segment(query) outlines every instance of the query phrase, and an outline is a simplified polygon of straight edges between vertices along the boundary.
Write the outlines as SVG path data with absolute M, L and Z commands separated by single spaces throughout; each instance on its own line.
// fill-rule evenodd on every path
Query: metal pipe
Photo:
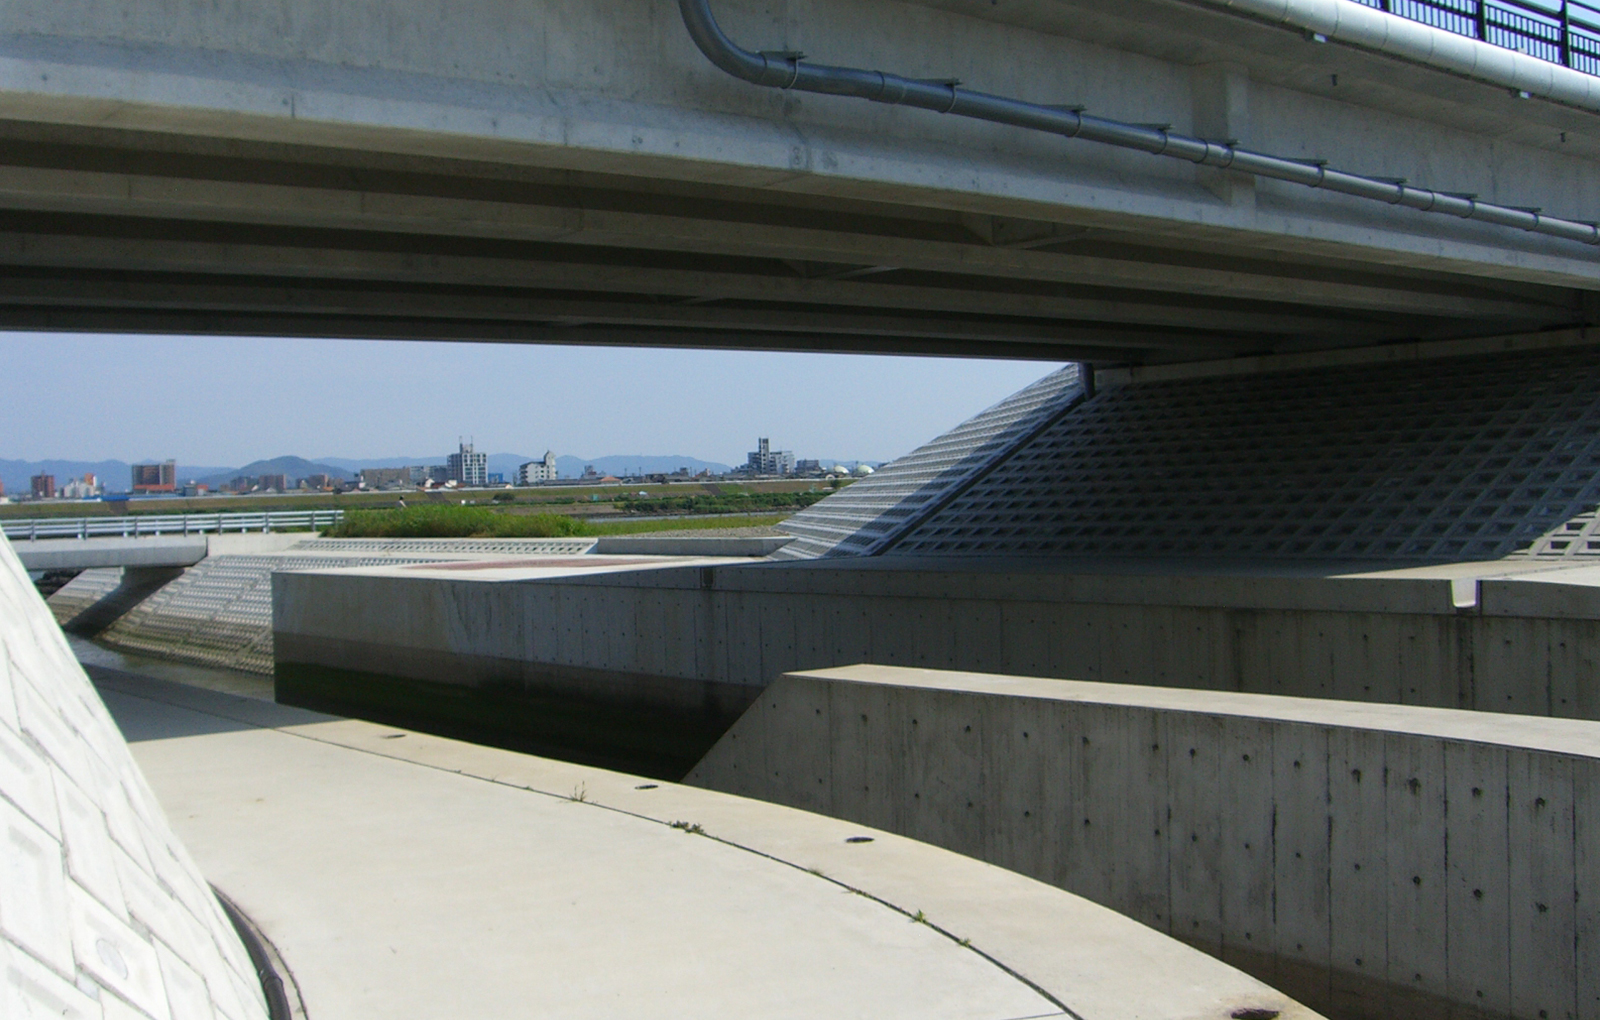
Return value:
M 1045 106 L 961 88 L 957 82 L 914 79 L 879 71 L 806 63 L 803 54 L 788 52 L 750 52 L 733 43 L 716 23 L 708 0 L 679 0 L 681 17 L 694 43 L 713 64 L 734 77 L 768 87 L 854 97 L 891 105 L 904 105 L 1092 141 L 1382 202 L 1504 226 L 1592 245 L 1600 245 L 1600 225 L 1542 215 L 1539 211 L 1479 202 L 1473 197 L 1418 188 L 1402 181 L 1375 178 L 1327 168 L 1321 164 L 1270 155 L 1180 134 L 1159 127 L 1129 123 L 1088 115 L 1079 108 Z

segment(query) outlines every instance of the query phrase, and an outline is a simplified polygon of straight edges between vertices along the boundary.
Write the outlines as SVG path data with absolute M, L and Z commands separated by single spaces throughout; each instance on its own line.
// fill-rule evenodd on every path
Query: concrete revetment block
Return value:
M 0 541 L 0 1018 L 77 1017 L 95 1020 L 266 1020 L 265 1000 L 239 938 L 217 906 L 211 890 L 178 843 L 116 728 L 7 542 Z

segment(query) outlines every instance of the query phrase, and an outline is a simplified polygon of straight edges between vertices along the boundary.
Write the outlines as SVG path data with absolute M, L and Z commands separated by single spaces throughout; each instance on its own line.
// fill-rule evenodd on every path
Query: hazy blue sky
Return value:
M 175 458 L 182 464 L 230 467 L 277 455 L 368 457 L 437 455 L 453 448 L 458 434 L 474 436 L 479 450 L 536 455 L 548 449 L 585 458 L 614 454 L 676 454 L 740 464 L 759 434 L 802 457 L 890 460 L 1051 371 L 1049 363 L 877 357 L 476 344 L 0 333 L 0 458 L 77 460 Z

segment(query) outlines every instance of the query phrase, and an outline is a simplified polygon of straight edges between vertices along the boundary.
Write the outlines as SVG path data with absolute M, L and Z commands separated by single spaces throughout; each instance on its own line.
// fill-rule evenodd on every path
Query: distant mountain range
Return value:
M 315 462 L 296 456 L 281 456 L 273 459 L 255 461 L 236 469 L 224 469 L 202 477 L 196 476 L 194 480 L 215 489 L 239 476 L 255 477 L 271 474 L 284 474 L 289 485 L 294 485 L 298 480 L 314 474 L 326 474 L 341 482 L 350 480 L 355 476 L 352 472 L 335 465 L 323 462 Z M 186 482 L 192 476 L 180 470 L 180 478 Z

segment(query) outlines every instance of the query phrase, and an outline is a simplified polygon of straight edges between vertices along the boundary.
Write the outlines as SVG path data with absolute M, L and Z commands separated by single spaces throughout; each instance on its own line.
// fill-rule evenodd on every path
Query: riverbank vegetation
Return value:
M 636 534 L 662 531 L 699 530 L 772 526 L 788 514 L 726 514 L 696 519 L 658 518 L 594 523 L 559 514 L 510 514 L 479 506 L 447 505 L 424 505 L 402 509 L 350 510 L 340 524 L 324 532 L 326 537 L 391 538 L 552 538 Z
M 324 533 L 328 537 L 391 538 L 546 538 L 594 535 L 593 526 L 573 517 L 552 513 L 516 515 L 499 513 L 486 507 L 455 505 L 422 505 L 400 509 L 347 511 L 342 522 Z

